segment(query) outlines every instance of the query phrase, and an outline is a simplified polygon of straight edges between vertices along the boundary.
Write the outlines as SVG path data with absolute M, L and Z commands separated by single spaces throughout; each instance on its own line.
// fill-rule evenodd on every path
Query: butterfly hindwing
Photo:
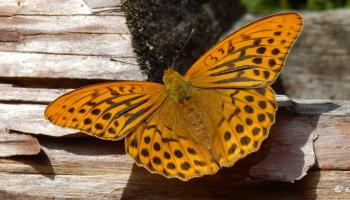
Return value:
M 206 146 L 197 142 L 192 136 L 191 131 L 195 131 L 188 126 L 188 121 L 182 116 L 185 114 L 182 106 L 170 100 L 164 104 L 162 108 L 150 117 L 136 130 L 126 138 L 125 144 L 126 152 L 128 153 L 136 160 L 137 164 L 143 166 L 152 172 L 160 174 L 169 178 L 176 177 L 184 180 L 209 174 L 215 174 L 219 168 Z
M 199 97 L 194 100 L 199 101 L 199 105 L 205 107 L 208 115 L 215 127 L 215 131 L 213 143 L 213 149 L 218 158 L 217 161 L 221 167 L 226 167 L 231 166 L 238 160 L 253 152 L 258 150 L 263 140 L 267 138 L 270 128 L 274 122 L 275 114 L 277 109 L 275 101 L 275 95 L 271 87 L 266 88 L 252 89 L 220 89 L 216 90 L 198 89 L 194 91 L 194 97 Z
M 166 96 L 163 85 L 155 83 L 145 82 L 121 82 L 103 83 L 81 88 L 68 93 L 58 98 L 48 106 L 45 112 L 45 117 L 55 124 L 65 127 L 75 128 L 104 139 L 117 140 L 122 138 L 136 127 L 162 104 Z
M 302 27 L 303 22 L 301 16 L 296 13 L 286 13 L 284 14 L 279 14 L 264 18 L 248 25 L 235 32 L 220 42 L 203 55 L 186 73 L 186 77 L 193 86 L 204 88 L 250 88 L 265 87 L 273 83 L 282 68 L 289 50 L 295 41 Z

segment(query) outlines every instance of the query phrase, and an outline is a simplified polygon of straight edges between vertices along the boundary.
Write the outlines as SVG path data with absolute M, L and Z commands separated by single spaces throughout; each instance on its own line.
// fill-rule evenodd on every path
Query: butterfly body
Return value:
M 162 84 L 140 81 L 123 81 L 98 84 L 77 89 L 58 98 L 49 105 L 45 112 L 45 117 L 55 124 L 65 127 L 75 128 L 102 139 L 113 140 L 119 140 L 125 138 L 125 151 L 134 158 L 137 164 L 144 167 L 150 171 L 170 178 L 174 177 L 183 180 L 187 180 L 209 174 L 214 174 L 222 167 L 229 167 L 233 165 L 240 159 L 258 150 L 263 141 L 267 138 L 271 127 L 274 123 L 277 109 L 275 94 L 270 85 L 274 82 L 283 66 L 289 50 L 298 36 L 303 24 L 302 17 L 296 13 L 283 13 L 261 19 L 244 27 L 233 33 L 217 44 L 196 61 L 184 76 L 171 69 L 165 70 Z
M 173 101 L 178 106 L 178 110 L 181 114 L 181 116 L 187 123 L 187 137 L 206 148 L 211 155 L 213 155 L 213 158 L 219 158 L 213 150 L 213 138 L 215 137 L 215 133 L 216 127 L 213 127 L 211 120 L 206 120 L 208 117 L 208 113 L 198 108 L 202 108 L 199 104 L 200 94 L 199 94 L 201 89 L 197 89 L 192 86 L 185 77 L 184 77 L 176 71 L 170 68 L 164 71 L 163 82 L 165 86 L 166 91 L 170 97 L 169 101 Z M 178 134 L 175 131 L 174 134 Z
M 176 71 L 175 71 L 170 68 L 164 71 L 163 82 L 165 86 L 166 91 L 172 99 L 176 101 L 178 103 L 183 103 L 185 99 L 187 100 L 191 98 L 192 94 L 192 87 L 185 78 Z

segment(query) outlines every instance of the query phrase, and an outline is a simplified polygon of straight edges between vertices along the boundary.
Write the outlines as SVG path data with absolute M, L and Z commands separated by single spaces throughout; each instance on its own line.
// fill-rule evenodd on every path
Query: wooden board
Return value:
M 131 44 L 131 36 L 126 24 L 125 16 L 108 14 L 102 15 L 94 15 L 94 11 L 89 9 L 105 9 L 97 13 L 101 14 L 108 11 L 107 7 L 115 13 L 121 13 L 115 10 L 115 7 L 120 7 L 120 1 L 104 1 L 106 2 L 86 1 L 92 6 L 90 7 L 83 1 L 47 1 L 43 0 L 37 1 L 25 1 L 19 5 L 14 1 L 7 0 L 1 3 L 0 18 L 0 57 L 7 59 L 0 59 L 0 79 L 3 77 L 60 78 L 74 78 L 114 80 L 123 80 L 127 79 L 140 80 L 146 79 L 137 63 L 135 54 Z M 101 8 L 96 7 L 99 4 Z
M 1 134 L 0 141 L 0 157 L 7 157 L 19 155 L 35 155 L 39 153 L 41 148 L 39 143 L 36 138 L 29 135 L 17 134 L 10 134 L 4 133 L 4 130 L 2 130 L 3 133 Z
M 126 79 L 143 80 L 147 77 L 140 70 L 131 42 L 131 35 L 126 25 L 126 21 L 121 9 L 121 0 L 68 0 L 64 1 L 52 0 L 6 0 L 0 2 L 0 81 L 0 199 L 50 199 L 54 198 L 99 199 L 273 199 L 350 199 L 350 132 L 350 101 L 290 100 L 284 96 L 278 96 L 279 107 L 277 122 L 273 127 L 270 136 L 258 152 L 238 162 L 234 167 L 221 169 L 216 175 L 199 178 L 184 182 L 152 174 L 141 167 L 136 166 L 131 158 L 125 154 L 123 141 L 113 142 L 77 135 L 75 130 L 64 129 L 51 124 L 42 116 L 46 105 L 58 96 L 76 87 L 95 82 Z

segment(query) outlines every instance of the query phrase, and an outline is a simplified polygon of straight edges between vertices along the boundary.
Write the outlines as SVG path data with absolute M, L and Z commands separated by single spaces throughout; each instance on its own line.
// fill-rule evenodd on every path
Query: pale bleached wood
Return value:
M 56 126 L 50 123 L 45 119 L 44 114 L 45 109 L 47 105 L 33 104 L 6 104 L 0 103 L 0 122 L 1 120 L 0 128 L 8 130 L 12 130 L 27 133 L 43 134 L 58 137 L 73 134 L 78 132 L 70 129 L 63 129 Z
M 39 153 L 40 151 L 40 145 L 36 138 L 32 136 L 28 135 L 18 134 L 1 134 L 0 141 L 0 157 L 6 157 L 18 155 L 35 155 Z
M 96 56 L 105 55 L 121 57 L 136 57 L 132 50 L 131 43 L 131 36 L 128 34 L 63 34 L 61 35 L 41 35 L 25 36 L 21 36 L 20 42 L 9 42 L 4 45 L 0 45 L 0 51 L 14 52 L 33 53 L 59 54 L 68 55 L 83 55 Z
M 84 0 L 87 5 L 90 9 L 92 13 L 107 13 L 119 11 L 120 13 L 121 9 L 121 1 L 119 0 Z
M 31 77 L 44 78 L 48 77 L 53 78 L 84 78 L 89 79 L 124 80 L 141 80 L 145 79 L 145 75 L 140 71 L 139 66 L 135 64 L 136 62 L 134 58 L 115 58 L 119 61 L 111 61 L 109 56 L 90 56 L 68 55 L 53 55 L 38 53 L 29 53 L 7 52 L 0 52 L 0 63 L 0 72 L 1 76 L 10 77 Z
M 283 200 L 308 199 L 320 199 L 324 200 L 335 199 L 350 199 L 350 194 L 349 188 L 350 172 L 342 171 L 331 172 L 327 171 L 317 172 L 311 172 L 302 182 L 295 185 L 287 184 L 260 182 L 253 181 L 249 182 L 243 182 L 234 178 L 234 172 L 227 179 L 223 175 L 215 177 L 213 176 L 195 180 L 185 183 L 174 180 L 164 180 L 158 177 L 147 174 L 144 170 L 132 170 L 131 173 L 118 173 L 103 175 L 89 175 L 83 176 L 71 174 L 58 175 L 30 174 L 22 174 L 0 173 L 0 182 L 4 191 L 0 193 L 0 197 L 8 196 L 12 198 L 25 196 L 26 199 L 45 198 L 68 198 L 119 199 L 260 199 Z
M 20 1 L 12 0 L 2 0 L 0 3 L 0 15 L 5 15 L 9 16 L 14 15 L 79 15 L 87 15 L 92 13 L 84 0 L 67 0 L 63 1 L 59 0 L 18 0 Z M 120 1 L 115 1 L 118 2 Z
M 0 45 L 0 67 L 0 73 L 2 77 L 25 77 L 48 78 L 79 78 L 121 80 L 144 80 L 145 76 L 141 72 L 131 45 L 131 38 L 124 16 L 106 15 L 91 15 L 84 1 L 48 1 L 41 0 L 37 1 L 24 1 L 18 6 L 16 1 L 7 1 L 1 2 L 2 6 L 6 10 L 13 5 L 17 6 L 16 16 L 7 17 L 7 16 L 0 17 L 0 39 L 3 45 Z M 111 9 L 115 14 L 115 8 L 120 6 L 120 1 L 116 0 L 110 0 L 101 2 L 93 0 L 87 1 L 93 10 L 93 8 L 106 10 Z M 77 13 L 70 13 L 73 9 Z M 66 10 L 62 14 L 60 10 Z
M 0 32 L 6 32 L 15 31 L 22 36 L 26 35 L 49 34 L 60 34 L 81 33 L 112 34 L 112 33 L 129 34 L 129 30 L 128 29 L 125 21 L 125 17 L 121 16 L 94 16 L 90 15 L 78 16 L 49 16 L 35 15 L 33 16 L 21 16 L 5 17 L 7 16 L 0 17 Z
M 25 102 L 40 103 L 44 103 L 48 104 L 49 103 L 59 96 L 72 90 L 73 89 L 58 89 L 36 88 L 31 88 L 13 87 L 13 85 L 9 84 L 0 84 L 0 101 L 5 102 L 3 101 L 10 102 Z

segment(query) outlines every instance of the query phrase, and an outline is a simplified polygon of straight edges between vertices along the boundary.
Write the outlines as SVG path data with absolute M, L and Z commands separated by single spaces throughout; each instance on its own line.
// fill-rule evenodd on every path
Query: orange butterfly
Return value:
M 274 92 L 270 86 L 274 82 L 283 66 L 289 49 L 295 41 L 303 25 L 302 17 L 296 13 L 283 13 L 264 18 L 248 25 L 235 32 L 217 44 L 207 52 L 182 76 L 177 72 L 170 69 L 166 70 L 163 79 L 164 85 L 150 82 L 133 81 L 102 83 L 77 89 L 58 98 L 47 107 L 45 115 L 52 123 L 65 127 L 75 128 L 102 139 L 113 140 L 119 140 L 125 138 L 125 149 L 135 160 L 137 164 L 144 167 L 152 172 L 163 175 L 169 178 L 174 177 L 184 180 L 209 174 L 215 174 L 219 168 L 232 166 L 235 162 L 249 154 L 258 150 L 263 140 L 268 136 L 269 130 L 274 122 L 277 108 Z

